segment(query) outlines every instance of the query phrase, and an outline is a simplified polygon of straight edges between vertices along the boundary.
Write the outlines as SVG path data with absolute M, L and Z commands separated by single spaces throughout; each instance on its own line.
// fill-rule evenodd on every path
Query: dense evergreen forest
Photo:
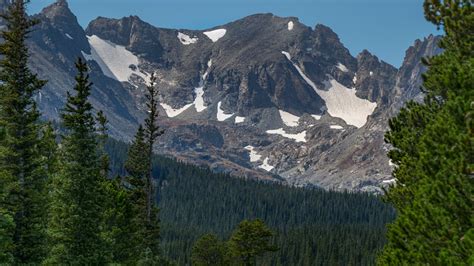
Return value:
M 271 241 L 280 249 L 261 258 L 258 264 L 271 265 L 373 265 L 377 253 L 385 243 L 385 224 L 394 218 L 394 210 L 373 195 L 331 192 L 318 189 L 288 187 L 279 184 L 240 179 L 222 174 L 216 174 L 207 169 L 184 164 L 171 159 L 155 156 L 154 161 L 154 176 L 159 178 L 160 188 L 158 195 L 160 212 L 162 245 L 164 254 L 181 265 L 189 263 L 193 244 L 201 236 L 208 233 L 214 233 L 222 239 L 227 239 L 238 223 L 242 220 L 260 218 L 276 233 Z M 110 140 L 106 148 L 111 158 L 112 171 L 115 175 L 124 173 L 123 167 L 127 154 L 127 145 L 118 141 Z

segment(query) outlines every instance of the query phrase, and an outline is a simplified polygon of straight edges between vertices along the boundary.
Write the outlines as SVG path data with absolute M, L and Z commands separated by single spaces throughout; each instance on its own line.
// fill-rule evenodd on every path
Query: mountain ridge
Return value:
M 314 29 L 303 24 L 293 17 L 283 18 L 268 14 L 256 14 L 223 25 L 200 31 L 157 28 L 135 16 L 118 19 L 96 18 L 84 30 L 64 0 L 45 8 L 35 16 L 41 21 L 29 42 L 32 55 L 32 69 L 50 82 L 38 97 L 39 106 L 47 119 L 57 119 L 65 98 L 65 92 L 73 86 L 74 60 L 80 55 L 90 63 L 91 77 L 95 84 L 91 100 L 97 109 L 104 110 L 110 121 L 110 131 L 113 137 L 129 141 L 144 116 L 144 86 L 150 73 L 155 72 L 159 78 L 161 122 L 166 131 L 156 149 L 159 153 L 195 164 L 208 166 L 215 171 L 250 178 L 277 180 L 296 185 L 315 185 L 330 189 L 378 191 L 390 181 L 392 166 L 384 154 L 389 148 L 383 140 L 388 118 L 408 100 L 420 97 L 420 75 L 424 70 L 417 61 L 423 56 L 440 52 L 435 48 L 436 38 L 432 36 L 407 51 L 406 62 L 399 70 L 365 50 L 353 57 L 334 31 L 323 25 L 316 25 Z

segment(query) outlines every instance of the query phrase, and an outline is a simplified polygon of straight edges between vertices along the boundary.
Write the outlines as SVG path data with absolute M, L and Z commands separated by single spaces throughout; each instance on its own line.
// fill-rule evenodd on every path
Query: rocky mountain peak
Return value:
M 66 21 L 64 22 L 73 22 L 73 20 L 77 21 L 76 17 L 69 8 L 69 6 L 66 0 L 58 0 L 58 1 L 43 9 L 41 13 L 45 16 L 50 19 L 62 19 Z

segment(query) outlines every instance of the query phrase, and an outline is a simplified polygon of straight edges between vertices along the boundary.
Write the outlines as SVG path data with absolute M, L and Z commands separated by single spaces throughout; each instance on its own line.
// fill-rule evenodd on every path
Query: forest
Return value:
M 385 225 L 394 219 L 395 215 L 393 208 L 382 202 L 380 198 L 367 194 L 331 192 L 314 188 L 297 188 L 274 183 L 240 179 L 227 175 L 214 173 L 207 169 L 185 164 L 158 155 L 154 159 L 154 176 L 159 179 L 158 205 L 160 210 L 161 232 L 161 239 L 164 255 L 183 266 L 191 261 L 191 248 L 200 236 L 210 233 L 217 235 L 221 240 L 229 238 L 233 230 L 242 220 L 262 219 L 275 233 L 271 241 L 279 249 L 259 258 L 258 264 L 271 265 L 374 265 L 376 255 L 384 245 Z M 124 173 L 123 163 L 127 153 L 127 144 L 111 140 L 106 147 L 111 159 L 112 171 L 115 175 Z

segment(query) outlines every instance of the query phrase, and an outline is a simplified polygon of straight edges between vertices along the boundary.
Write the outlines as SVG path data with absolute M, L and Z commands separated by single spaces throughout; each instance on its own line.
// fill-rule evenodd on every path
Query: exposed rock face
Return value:
M 418 62 L 421 57 L 440 52 L 436 48 L 437 38 L 431 36 L 408 50 L 404 65 L 398 70 L 365 50 L 354 58 L 330 28 L 321 25 L 311 28 L 299 23 L 297 18 L 283 18 L 268 14 L 253 15 L 206 31 L 159 29 L 133 16 L 119 19 L 97 18 L 83 31 L 65 1 L 58 1 L 35 16 L 41 20 L 30 41 L 32 57 L 31 66 L 42 77 L 50 81 L 38 99 L 39 105 L 47 118 L 56 119 L 65 101 L 66 91 L 71 89 L 74 83 L 74 62 L 79 55 L 90 62 L 92 80 L 95 84 L 91 99 L 96 108 L 105 111 L 110 121 L 110 130 L 113 137 L 129 140 L 145 115 L 144 87 L 150 73 L 155 72 L 159 76 L 161 122 L 166 131 L 157 148 L 158 152 L 192 163 L 209 166 L 214 170 L 251 178 L 278 180 L 297 185 L 313 185 L 336 189 L 375 190 L 389 177 L 391 170 L 386 154 L 388 148 L 383 141 L 383 135 L 387 128 L 388 117 L 407 100 L 418 96 L 419 76 L 425 70 Z

